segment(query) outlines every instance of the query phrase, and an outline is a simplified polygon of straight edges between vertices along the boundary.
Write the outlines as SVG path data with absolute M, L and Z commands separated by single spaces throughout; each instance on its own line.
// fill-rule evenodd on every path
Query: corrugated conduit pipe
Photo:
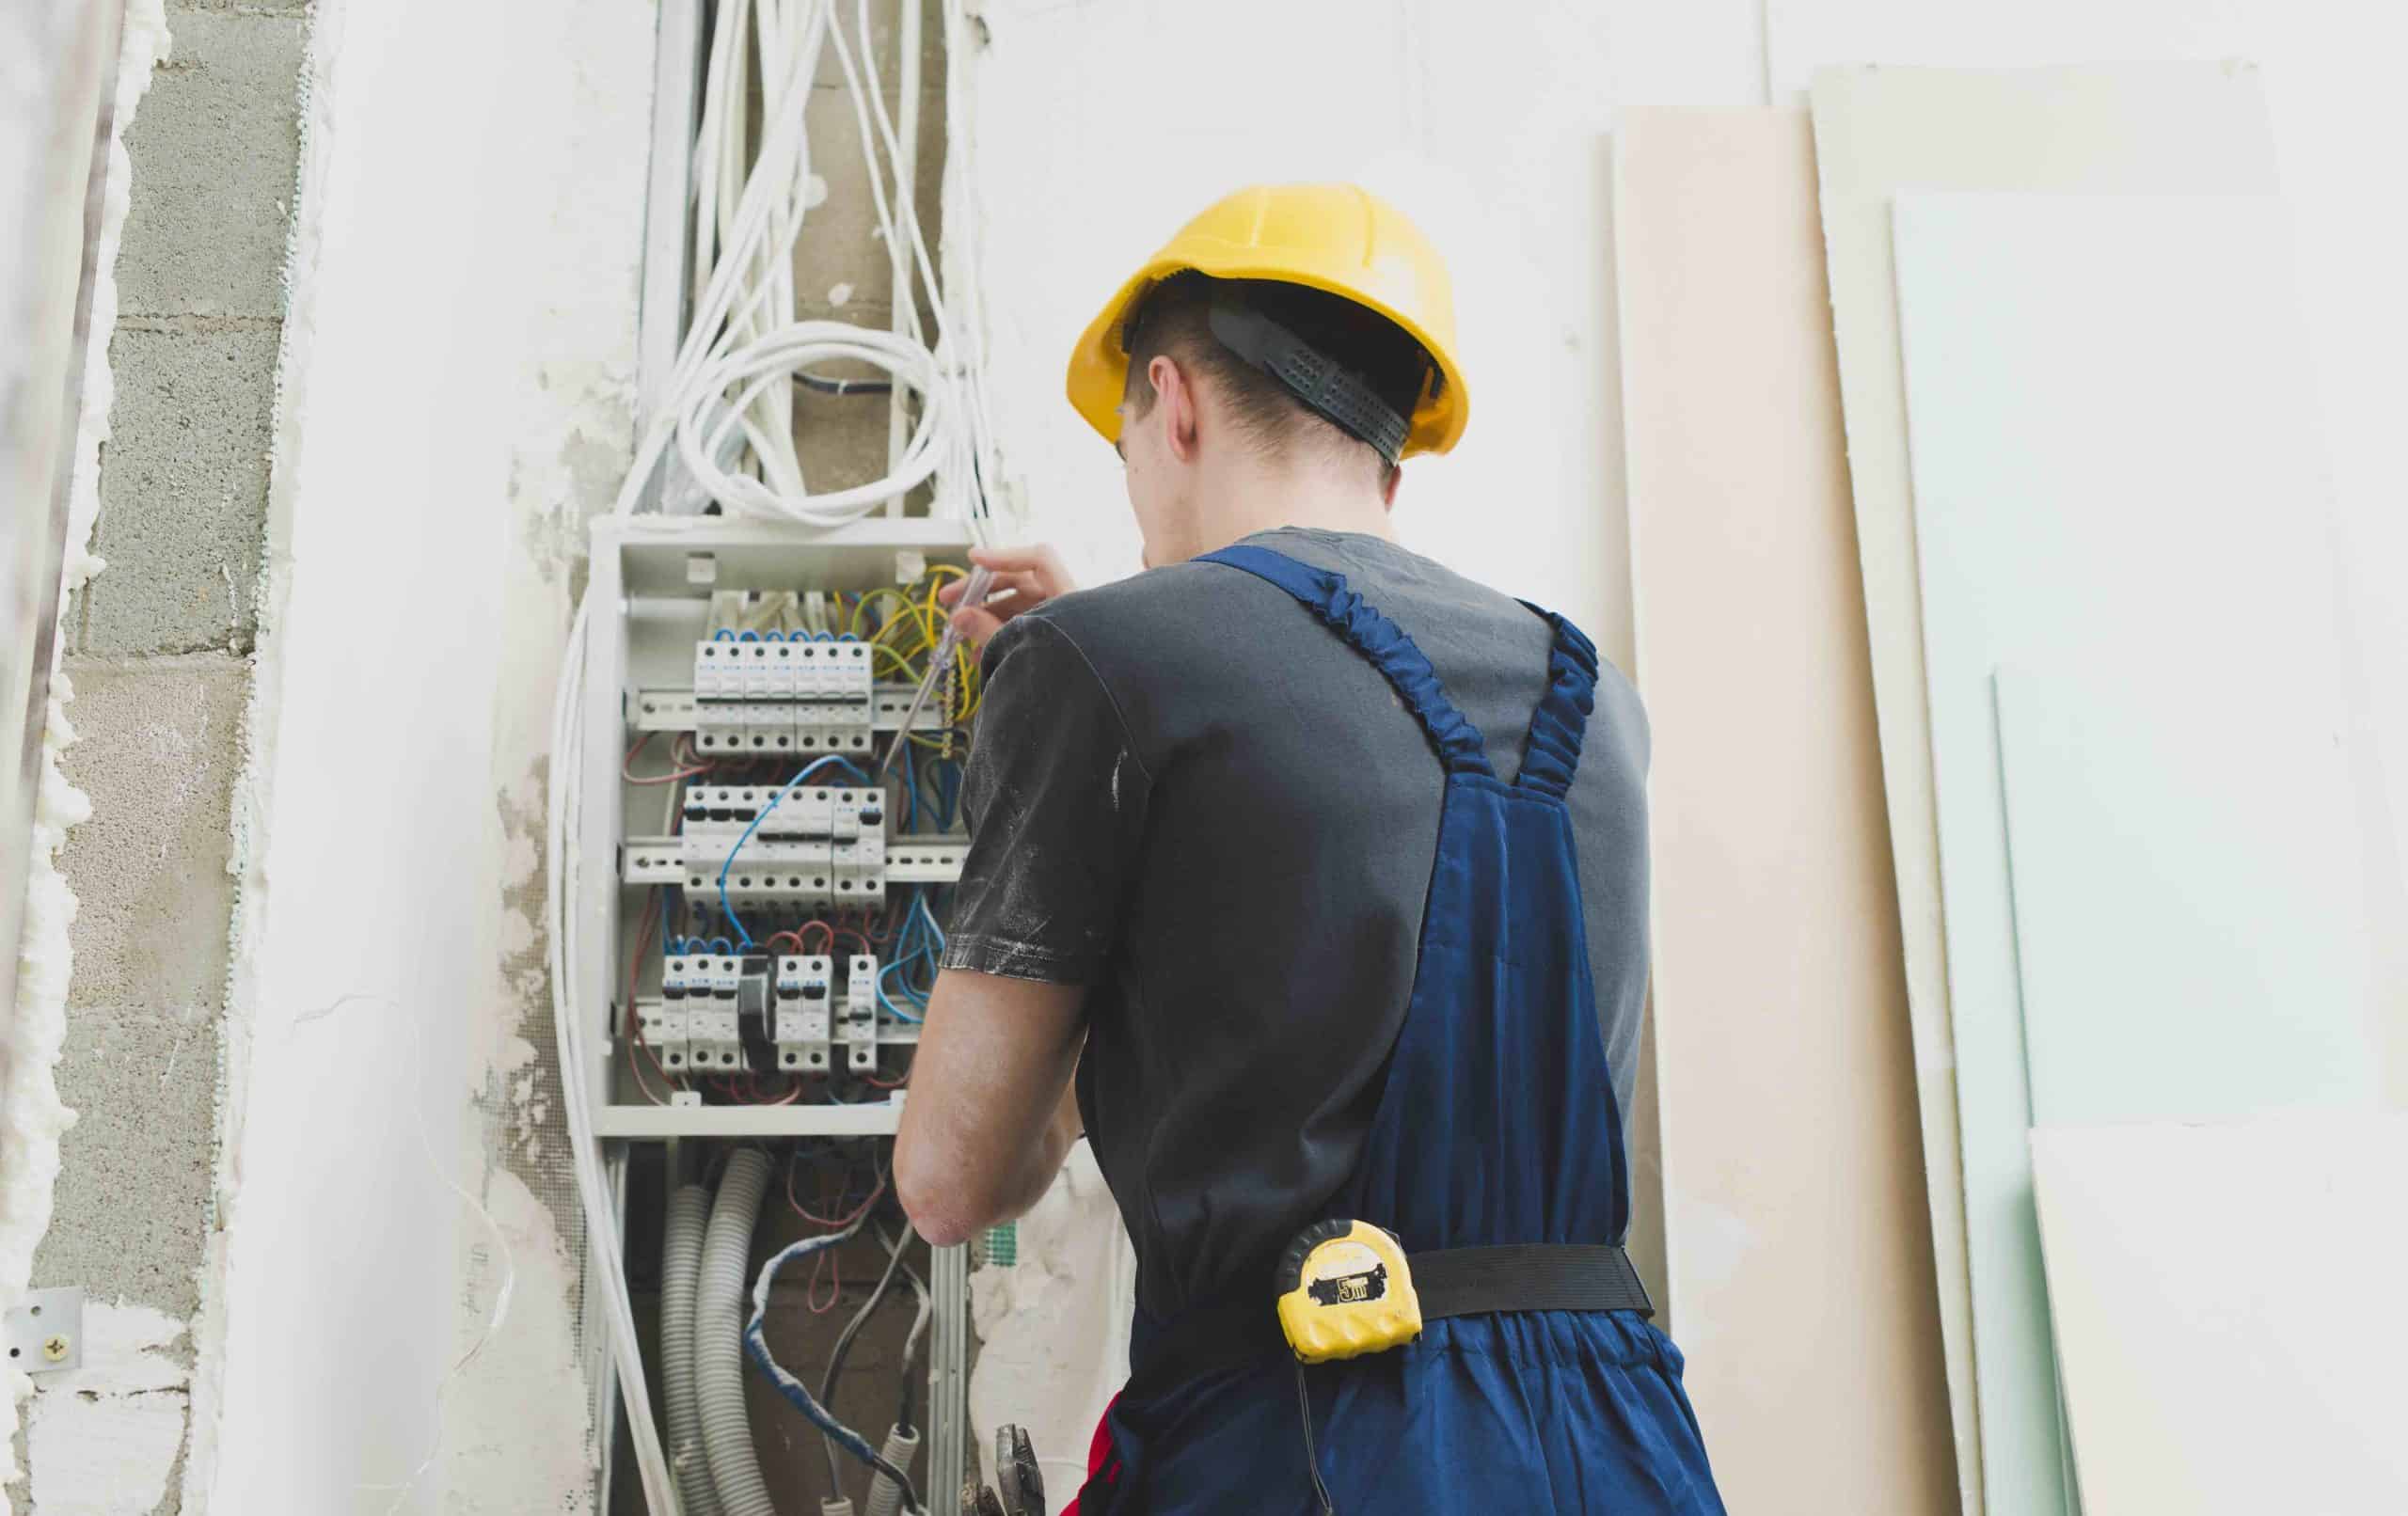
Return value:
M 723 1516 L 777 1516 L 762 1477 L 746 1413 L 743 1390 L 742 1302 L 752 1234 L 769 1178 L 771 1163 L 760 1150 L 746 1147 L 731 1153 L 721 1176 L 704 1241 L 698 1287 L 693 1361 L 704 1449 Z
M 667 1452 L 687 1516 L 723 1516 L 705 1458 L 695 1374 L 695 1327 L 699 1276 L 711 1199 L 710 1191 L 696 1183 L 679 1187 L 669 1201 L 664 1230 L 660 1341 L 668 1434 Z
M 913 1462 L 922 1439 L 916 1429 L 898 1425 L 891 1429 L 882 1451 L 883 1457 L 897 1468 L 909 1472 Z M 902 1501 L 902 1488 L 880 1473 L 874 1477 L 867 1501 L 866 1516 L 899 1516 Z

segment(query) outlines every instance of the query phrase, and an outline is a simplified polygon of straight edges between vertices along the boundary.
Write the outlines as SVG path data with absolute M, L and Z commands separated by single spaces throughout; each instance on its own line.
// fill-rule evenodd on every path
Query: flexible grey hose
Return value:
M 883 1457 L 897 1468 L 909 1473 L 922 1441 L 918 1430 L 898 1425 L 891 1429 L 882 1450 Z M 865 1508 L 865 1516 L 899 1516 L 903 1492 L 897 1484 L 883 1474 L 874 1476 Z
M 698 1184 L 679 1186 L 670 1200 L 666 1214 L 662 1269 L 663 1287 L 660 1340 L 668 1439 L 667 1450 L 686 1516 L 723 1516 L 705 1459 L 695 1376 L 695 1323 L 699 1275 L 711 1198 L 710 1191 Z
M 746 1147 L 731 1153 L 721 1177 L 704 1242 L 697 1295 L 694 1362 L 704 1448 L 723 1516 L 777 1516 L 759 1468 L 745 1408 L 741 1307 L 752 1235 L 770 1174 L 770 1162 L 759 1150 Z

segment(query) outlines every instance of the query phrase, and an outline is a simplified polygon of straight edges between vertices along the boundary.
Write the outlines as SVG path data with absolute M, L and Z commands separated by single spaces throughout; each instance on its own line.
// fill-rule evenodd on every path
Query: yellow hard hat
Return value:
M 1071 405 L 1109 441 L 1117 441 L 1128 359 L 1121 328 L 1132 305 L 1159 280 L 1189 269 L 1213 277 L 1293 283 L 1343 297 L 1389 319 L 1418 341 L 1437 366 L 1438 382 L 1426 387 L 1413 411 L 1402 454 L 1448 451 L 1468 422 L 1467 393 L 1457 360 L 1450 281 L 1443 261 L 1430 241 L 1396 209 L 1353 184 L 1254 185 L 1228 196 L 1187 224 L 1117 292 L 1081 335 L 1070 357 L 1066 387 Z

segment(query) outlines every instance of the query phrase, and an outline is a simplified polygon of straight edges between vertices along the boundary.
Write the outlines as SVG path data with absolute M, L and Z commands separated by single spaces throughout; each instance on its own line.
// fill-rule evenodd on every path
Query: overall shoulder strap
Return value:
M 1402 629 L 1349 589 L 1342 574 L 1316 568 L 1265 547 L 1239 544 L 1196 560 L 1244 570 L 1288 592 L 1322 620 L 1386 678 L 1417 720 L 1450 775 L 1465 773 L 1492 776 L 1479 730 L 1452 705 L 1428 659 Z
M 1563 617 L 1524 601 L 1524 605 L 1549 623 L 1554 634 L 1548 687 L 1532 717 L 1515 785 L 1560 798 L 1566 794 L 1578 764 L 1599 670 L 1595 649 L 1588 638 Z

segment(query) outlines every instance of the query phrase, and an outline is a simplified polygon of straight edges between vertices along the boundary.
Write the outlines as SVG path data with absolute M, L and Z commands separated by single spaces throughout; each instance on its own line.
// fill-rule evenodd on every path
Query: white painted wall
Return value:
M 522 1022 L 546 1002 L 537 927 L 544 722 L 582 517 L 611 495 L 627 457 L 654 14 L 646 0 L 442 0 L 404 7 L 321 0 L 315 18 L 293 301 L 287 325 L 270 523 L 271 576 L 256 706 L 221 1203 L 226 1231 L 202 1339 L 202 1429 L 184 1488 L 187 1509 L 338 1512 L 582 1510 L 590 1498 L 586 1403 L 565 1307 L 571 1273 L 549 1213 L 483 1146 L 479 1096 L 544 1097 L 513 1076 L 533 1057 Z

